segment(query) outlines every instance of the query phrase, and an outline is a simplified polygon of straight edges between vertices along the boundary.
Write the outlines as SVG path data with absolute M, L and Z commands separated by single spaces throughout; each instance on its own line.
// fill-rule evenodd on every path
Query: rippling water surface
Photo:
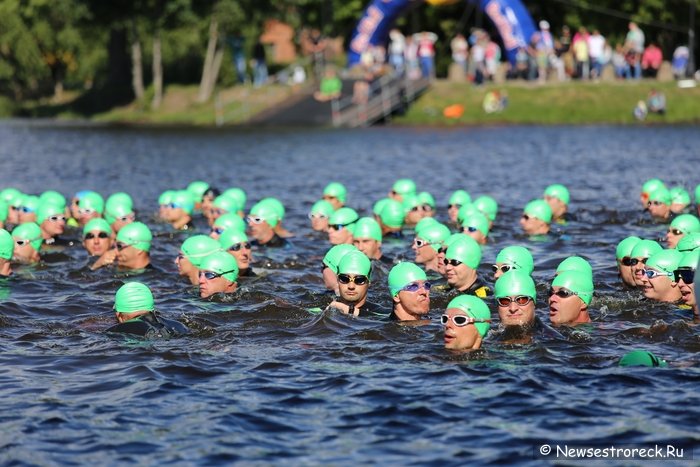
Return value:
M 108 270 L 89 272 L 87 255 L 78 247 L 46 256 L 42 266 L 19 270 L 14 278 L 0 285 L 0 462 L 7 464 L 177 464 L 314 465 L 385 464 L 480 465 L 509 463 L 540 464 L 532 449 L 544 442 L 599 445 L 672 442 L 690 447 L 698 445 L 700 339 L 690 311 L 643 301 L 640 294 L 622 289 L 615 272 L 615 244 L 629 234 L 658 239 L 666 227 L 650 222 L 640 210 L 638 195 L 643 180 L 656 176 L 689 189 L 700 183 L 700 132 L 697 127 L 641 128 L 597 127 L 518 127 L 446 130 L 377 128 L 357 131 L 205 132 L 62 128 L 14 123 L 0 124 L 0 187 L 13 186 L 30 193 L 54 188 L 68 197 L 82 188 L 107 194 L 125 190 L 133 196 L 140 216 L 157 234 L 151 254 L 158 272 L 144 276 L 164 314 L 188 324 L 194 333 L 186 338 L 157 341 L 115 338 L 102 333 L 113 321 L 113 293 L 125 279 Z M 508 346 L 487 338 L 484 351 L 470 357 L 444 352 L 438 307 L 431 310 L 432 324 L 418 328 L 306 310 L 329 303 L 317 267 L 329 244 L 309 230 L 306 213 L 330 180 L 342 181 L 349 189 L 348 204 L 364 214 L 401 177 L 409 177 L 435 196 L 444 220 L 449 193 L 458 188 L 495 197 L 501 205 L 490 243 L 484 248 L 481 273 L 490 279 L 489 266 L 502 246 L 525 244 L 535 256 L 540 326 L 532 345 Z M 205 302 L 178 276 L 173 260 L 184 237 L 153 221 L 159 193 L 169 188 L 183 188 L 193 179 L 203 179 L 222 189 L 237 185 L 248 191 L 248 208 L 261 197 L 276 196 L 286 204 L 285 226 L 296 234 L 291 249 L 272 253 L 254 252 L 258 279 L 244 283 L 235 303 Z M 594 268 L 593 326 L 573 333 L 549 327 L 545 293 L 558 262 L 574 253 L 588 258 Z M 555 181 L 570 187 L 573 218 L 554 241 L 533 243 L 521 234 L 517 221 L 524 205 Z M 647 348 L 671 362 L 669 369 L 618 368 L 619 356 L 635 348 Z M 383 276 L 371 285 L 370 300 L 390 306 Z M 389 255 L 413 260 L 408 235 L 406 242 L 387 246 Z

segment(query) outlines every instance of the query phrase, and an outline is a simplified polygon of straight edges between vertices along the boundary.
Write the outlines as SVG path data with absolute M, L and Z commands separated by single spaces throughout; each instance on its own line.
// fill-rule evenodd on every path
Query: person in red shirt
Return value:
M 654 43 L 650 43 L 645 49 L 642 56 L 642 64 L 643 76 L 648 77 L 655 78 L 662 63 L 663 59 L 663 55 L 661 49 Z

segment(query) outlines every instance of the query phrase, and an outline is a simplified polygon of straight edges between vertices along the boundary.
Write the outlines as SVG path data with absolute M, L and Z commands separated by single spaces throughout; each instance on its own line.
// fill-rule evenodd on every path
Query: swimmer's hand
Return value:
M 115 249 L 110 249 L 103 254 L 90 268 L 91 270 L 95 270 L 101 267 L 113 264 L 116 260 L 117 250 Z

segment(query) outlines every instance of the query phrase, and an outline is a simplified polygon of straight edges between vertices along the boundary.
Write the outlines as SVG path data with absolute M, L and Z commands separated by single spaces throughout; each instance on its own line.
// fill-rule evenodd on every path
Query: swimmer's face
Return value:
M 251 221 L 248 222 L 250 234 L 250 236 L 256 239 L 260 240 L 264 240 L 274 231 L 268 222 L 263 220 L 258 223 Z
M 548 233 L 549 229 L 548 224 L 541 220 L 535 217 L 525 214 L 524 213 L 520 220 L 520 224 L 524 232 L 528 235 L 539 235 Z
M 39 256 L 38 252 L 34 249 L 28 240 L 15 238 L 14 239 L 13 256 L 16 261 L 24 263 L 30 263 L 35 262 L 39 260 Z
M 123 247 L 120 250 L 118 247 L 117 255 L 116 257 L 119 267 L 124 268 L 134 268 L 139 261 L 139 258 L 145 253 L 131 245 L 122 244 Z M 114 244 L 118 246 L 118 242 Z
M 331 225 L 328 231 L 329 241 L 332 245 L 347 244 L 352 244 L 353 238 L 351 231 L 345 226 L 335 225 Z
M 325 286 L 328 290 L 333 291 L 337 295 L 339 295 L 338 283 L 336 274 L 328 267 L 324 267 L 322 272 L 322 276 Z
M 518 296 L 512 296 L 510 297 L 503 297 L 511 300 L 502 300 L 502 297 L 497 297 L 498 311 L 501 323 L 507 326 L 526 326 L 531 324 L 534 322 L 535 312 L 535 304 L 531 297 L 525 304 L 518 304 Z
M 60 235 L 64 233 L 66 223 L 66 219 L 63 214 L 59 214 L 50 216 L 42 222 L 41 227 L 49 236 L 54 237 Z
M 310 216 L 311 218 L 311 226 L 314 231 L 327 232 L 328 228 L 328 216 L 323 214 L 317 213 Z
M 83 226 L 87 224 L 91 220 L 95 218 L 100 218 L 102 215 L 93 209 L 87 208 L 80 208 L 78 211 L 78 217 L 77 219 L 80 225 Z
M 646 273 L 641 275 L 642 284 L 641 289 L 645 297 L 652 300 L 666 302 L 675 302 L 681 298 L 681 293 L 672 277 L 667 276 L 665 272 L 651 268 L 646 268 L 645 271 L 655 271 L 661 274 L 649 279 Z
M 20 224 L 30 222 L 36 222 L 37 218 L 36 217 L 36 213 L 34 212 L 25 212 L 24 210 L 20 209 L 19 214 L 19 222 Z
M 689 205 L 685 203 L 672 203 L 670 207 L 671 212 L 678 214 L 682 213 L 686 208 Z
M 676 248 L 679 241 L 683 238 L 684 234 L 683 232 L 676 228 L 669 226 L 665 238 L 667 244 L 669 249 Z
M 471 237 L 475 240 L 481 245 L 485 245 L 487 242 L 487 237 L 479 230 L 474 228 L 464 227 L 463 229 L 463 233 Z
M 428 314 L 430 306 L 430 291 L 423 286 L 426 281 L 420 280 L 414 282 L 420 286 L 414 293 L 406 290 L 401 290 L 393 299 L 395 303 L 400 303 L 403 309 L 409 314 L 417 318 L 422 316 Z
M 474 270 L 470 268 L 464 263 L 455 266 L 450 263 L 450 264 L 445 265 L 446 277 L 448 284 L 455 288 L 459 289 L 469 285 L 469 281 L 473 279 Z
M 501 262 L 502 263 L 496 263 L 495 265 L 496 267 L 494 273 L 494 281 L 510 270 L 514 269 L 512 265 L 510 264 L 505 263 Z
M 333 206 L 334 210 L 338 210 L 340 208 L 344 206 L 344 203 L 341 201 L 335 196 L 328 195 L 324 195 L 322 199 L 329 202 L 332 206 Z
M 446 277 L 446 267 L 444 263 L 445 255 L 446 248 L 443 247 L 438 250 L 436 257 L 437 255 L 437 272 L 443 276 Z
M 414 225 L 418 223 L 422 218 L 427 217 L 427 212 L 423 211 L 422 206 L 415 206 L 406 214 L 405 219 L 405 223 L 408 225 Z
M 217 293 L 232 293 L 236 288 L 237 284 L 228 280 L 222 276 L 218 276 L 208 280 L 205 273 L 211 273 L 211 271 L 199 271 L 199 280 L 200 298 L 207 298 Z
M 648 258 L 642 257 L 632 258 L 632 261 L 636 260 L 636 263 L 630 266 L 630 268 L 633 278 L 634 283 L 636 287 L 641 287 L 644 285 L 643 280 L 643 271 L 645 267 L 645 264 Z
M 697 303 L 695 296 L 693 284 L 687 284 L 680 276 L 677 283 L 683 302 L 687 305 L 694 307 L 698 304 Z
M 7 218 L 6 220 L 7 224 L 11 224 L 15 225 L 19 224 L 19 210 L 20 208 L 16 206 L 10 206 L 8 209 L 8 213 Z
M 458 315 L 467 316 L 463 310 L 455 308 L 451 308 L 446 310 L 445 314 L 449 317 L 444 329 L 444 340 L 446 349 L 455 350 L 468 350 L 480 348 L 482 339 L 474 324 L 472 323 L 462 326 L 458 326 L 453 322 L 453 317 Z
M 462 206 L 458 204 L 450 204 L 448 208 L 448 215 L 451 222 L 455 222 L 457 221 L 457 217 L 459 210 Z
M 662 219 L 666 219 L 670 214 L 670 205 L 664 203 L 657 200 L 652 201 L 648 201 L 647 206 L 648 210 L 652 216 L 652 217 Z
M 128 224 L 133 223 L 136 219 L 134 212 L 126 215 L 118 217 L 116 219 L 111 225 L 114 232 L 118 232 L 121 228 Z
M 171 209 L 169 204 L 163 204 L 159 205 L 159 218 L 165 221 L 169 221 L 171 217 L 171 213 L 172 209 Z
M 549 314 L 550 320 L 553 325 L 563 325 L 576 322 L 579 316 L 586 308 L 585 303 L 581 300 L 579 296 L 572 294 L 569 296 L 563 298 L 556 294 L 563 287 L 555 286 L 551 288 L 553 292 L 549 297 L 549 304 L 550 310 Z
M 552 211 L 553 218 L 557 219 L 562 217 L 567 211 L 567 205 L 562 201 L 559 198 L 545 194 L 544 199 L 549 205 Z
M 635 288 L 636 284 L 634 280 L 634 277 L 631 266 L 627 266 L 622 263 L 622 259 L 617 259 L 618 270 L 621 278 L 624 284 L 628 285 Z
M 353 280 L 358 276 L 354 274 L 341 275 L 341 280 L 344 276 L 348 276 L 350 280 L 346 285 L 340 280 L 338 280 L 338 289 L 340 297 L 349 302 L 357 303 L 362 301 L 366 298 L 369 286 L 369 282 L 368 280 L 361 284 L 356 284 Z
M 232 246 L 237 249 L 230 248 L 226 251 L 236 259 L 239 270 L 243 270 L 249 268 L 252 261 L 252 251 L 250 242 L 242 242 Z
M 380 257 L 380 253 L 381 243 L 373 239 L 369 238 L 353 238 L 353 245 L 370 259 L 377 259 Z
M 198 269 L 193 265 L 187 256 L 180 252 L 176 257 L 175 262 L 177 266 L 180 276 L 189 276 L 197 273 Z
M 98 230 L 93 230 L 86 233 L 83 241 L 83 245 L 91 256 L 100 256 L 113 247 L 113 240 L 109 233 Z
M 412 244 L 412 248 L 416 256 L 414 261 L 419 264 L 424 264 L 429 262 L 436 258 L 437 252 L 428 242 L 428 241 L 417 237 Z

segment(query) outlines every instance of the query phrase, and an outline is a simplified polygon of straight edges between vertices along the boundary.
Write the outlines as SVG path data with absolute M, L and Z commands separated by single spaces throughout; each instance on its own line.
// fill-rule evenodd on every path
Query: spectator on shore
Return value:
M 420 63 L 421 73 L 422 77 L 431 80 L 435 77 L 435 68 L 434 63 L 436 51 L 435 50 L 435 44 L 438 38 L 435 33 L 425 31 L 417 35 L 418 47 L 418 55 Z
M 462 71 L 463 76 L 466 76 L 467 70 L 467 63 L 469 52 L 469 46 L 466 39 L 463 34 L 460 33 L 455 36 L 450 43 L 453 61 L 459 66 Z
M 605 62 L 605 56 L 604 58 L 606 41 L 597 29 L 595 29 L 588 39 L 589 54 L 591 73 L 591 79 L 599 79 L 602 73 L 602 69 Z
M 405 62 L 406 40 L 405 36 L 398 29 L 394 28 L 389 33 L 390 42 L 389 47 L 389 59 L 391 64 L 398 74 L 403 75 L 405 68 Z
M 687 69 L 689 57 L 689 50 L 687 46 L 681 45 L 676 48 L 673 53 L 672 66 L 675 79 L 680 79 L 686 76 Z
M 266 53 L 265 48 L 262 42 L 258 41 L 253 50 L 253 59 L 254 81 L 254 86 L 259 87 L 267 83 L 268 77 L 268 72 L 266 62 Z
M 614 68 L 615 74 L 616 79 L 625 79 L 629 72 L 628 69 L 628 65 L 625 56 L 623 45 L 618 43 L 612 56 L 612 64 Z
M 342 90 L 342 82 L 338 77 L 336 71 L 332 68 L 328 68 L 325 72 L 324 77 L 321 81 L 319 91 L 313 94 L 315 99 L 320 102 L 326 102 L 340 97 Z
M 416 79 L 420 78 L 420 66 L 418 60 L 418 42 L 411 36 L 406 37 L 405 57 L 406 69 L 407 75 L 409 79 Z
M 663 55 L 661 49 L 656 44 L 652 42 L 646 48 L 643 53 L 641 63 L 643 76 L 650 78 L 656 78 L 659 69 L 660 69 L 663 59 Z
M 537 39 L 535 44 L 538 80 L 544 83 L 547 79 L 547 75 L 549 67 L 549 62 L 550 56 L 554 54 L 554 45 L 552 36 L 549 30 L 551 25 L 545 20 L 539 21 L 539 30 L 537 33 Z
M 483 84 L 485 68 L 485 49 L 483 39 L 483 35 L 481 31 L 477 31 L 473 34 L 475 41 L 472 45 L 470 53 L 469 73 L 474 84 L 479 85 Z
M 645 36 L 641 29 L 633 21 L 628 24 L 629 30 L 626 36 L 625 42 L 625 46 L 627 61 L 630 67 L 630 72 L 633 72 L 633 74 L 628 73 L 628 77 L 632 76 L 635 80 L 641 78 L 641 56 L 644 50 Z
M 486 37 L 485 56 L 485 72 L 487 80 L 493 80 L 494 77 L 497 71 L 498 65 L 501 59 L 501 51 L 499 45 L 495 42 L 487 35 Z
M 589 57 L 590 59 L 588 40 L 589 35 L 585 27 L 582 26 L 574 37 L 572 47 L 576 64 L 576 75 L 579 79 L 586 80 L 589 78 Z
M 575 66 L 574 59 L 571 48 L 572 42 L 570 28 L 565 25 L 562 28 L 562 33 L 555 45 L 555 53 L 561 62 L 566 76 L 570 77 L 574 75 Z

